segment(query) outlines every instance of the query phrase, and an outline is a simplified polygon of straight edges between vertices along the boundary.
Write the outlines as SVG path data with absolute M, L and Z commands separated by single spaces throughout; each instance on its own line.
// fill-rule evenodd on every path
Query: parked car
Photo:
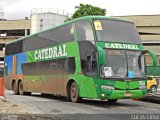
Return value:
M 152 78 L 151 80 L 147 80 L 147 88 L 148 92 L 154 93 L 155 92 L 156 92 L 158 87 L 159 81 L 157 78 Z

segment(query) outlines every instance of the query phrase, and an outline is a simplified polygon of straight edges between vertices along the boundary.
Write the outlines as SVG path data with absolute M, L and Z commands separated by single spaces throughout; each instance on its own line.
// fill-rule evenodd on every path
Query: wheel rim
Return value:
M 155 86 L 151 88 L 151 92 L 153 93 L 156 92 L 156 87 Z
M 76 101 L 78 96 L 77 87 L 75 83 L 72 83 L 70 94 L 71 95 L 71 99 L 73 102 Z

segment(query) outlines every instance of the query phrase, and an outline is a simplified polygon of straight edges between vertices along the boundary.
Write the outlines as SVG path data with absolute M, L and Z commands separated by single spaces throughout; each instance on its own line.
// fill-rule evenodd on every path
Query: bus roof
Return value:
M 39 32 L 26 36 L 18 39 L 14 41 L 12 41 L 6 44 L 6 45 L 19 41 L 23 40 L 23 39 L 31 37 L 40 33 L 42 33 L 46 31 L 52 30 L 53 29 L 67 24 L 72 23 L 79 20 L 86 20 L 101 19 L 105 19 L 119 21 L 128 22 L 133 23 L 127 19 L 114 17 L 106 16 L 85 16 L 83 17 L 77 18 L 63 23 L 59 25 L 49 28 Z

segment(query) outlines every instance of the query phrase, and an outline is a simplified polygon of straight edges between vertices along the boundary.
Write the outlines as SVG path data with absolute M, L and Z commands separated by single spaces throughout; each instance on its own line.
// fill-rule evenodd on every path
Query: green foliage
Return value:
M 104 9 L 94 6 L 87 4 L 80 4 L 79 6 L 75 6 L 76 11 L 75 12 L 72 17 L 67 20 L 67 21 L 73 19 L 78 18 L 84 16 L 89 16 L 96 15 L 105 16 L 106 14 L 106 9 Z

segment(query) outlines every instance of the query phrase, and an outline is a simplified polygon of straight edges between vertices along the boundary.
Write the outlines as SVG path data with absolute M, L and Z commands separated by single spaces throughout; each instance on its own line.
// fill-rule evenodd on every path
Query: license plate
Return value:
M 131 95 L 131 93 L 125 93 L 124 96 L 126 97 L 130 97 Z

